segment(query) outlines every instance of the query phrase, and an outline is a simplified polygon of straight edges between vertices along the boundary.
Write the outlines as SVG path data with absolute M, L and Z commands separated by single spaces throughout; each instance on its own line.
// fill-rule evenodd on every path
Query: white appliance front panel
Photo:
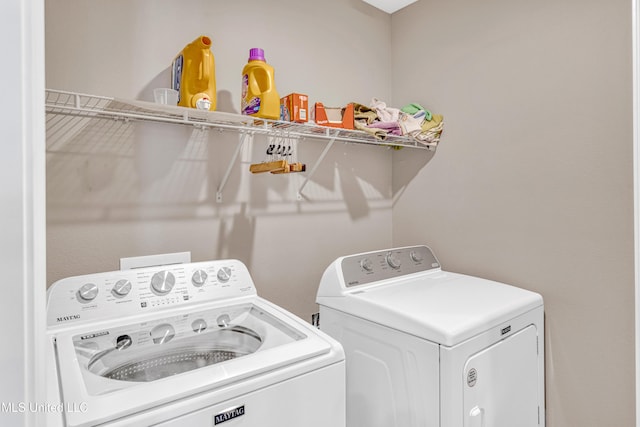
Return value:
M 537 332 L 535 326 L 531 325 L 517 333 L 471 356 L 464 367 L 463 379 L 464 395 L 464 410 L 465 414 L 464 427 L 539 427 L 539 417 L 538 392 L 540 378 L 537 361 Z
M 535 393 L 535 401 L 540 413 L 540 423 L 535 425 L 539 427 L 545 427 L 544 352 L 544 313 L 543 308 L 539 307 L 499 325 L 484 333 L 453 347 L 440 346 L 440 385 L 441 423 L 442 427 L 455 426 L 468 426 L 470 412 L 477 404 L 466 407 L 467 378 L 470 358 L 482 354 L 485 350 L 500 347 L 494 347 L 506 342 L 519 333 L 526 330 L 528 334 L 535 335 L 535 340 L 531 339 L 531 335 L 525 335 L 532 341 L 527 346 L 530 353 L 526 355 L 526 360 L 535 359 L 535 363 L 528 368 L 531 372 L 526 373 L 537 376 L 536 385 L 531 393 Z M 480 382 L 483 378 L 491 378 L 492 373 L 478 375 L 482 372 L 478 372 L 476 387 L 481 387 Z M 500 362 L 494 362 L 494 353 L 490 351 L 485 356 L 491 356 L 491 364 Z M 508 357 L 517 351 L 505 347 Z M 486 422 L 483 427 L 495 427 L 497 426 Z M 495 364 L 494 369 L 500 370 L 501 366 Z M 517 378 L 522 374 L 518 372 L 513 375 Z M 508 427 L 521 427 L 516 423 Z M 495 352 L 495 356 L 500 356 L 499 352 Z M 487 396 L 492 391 L 486 390 Z M 519 354 L 513 357 L 522 358 Z M 514 341 L 517 345 L 520 341 Z
M 321 306 L 320 311 L 321 329 L 343 344 L 347 367 L 347 426 L 352 427 L 439 427 L 439 345 L 405 333 Z
M 163 409 L 166 421 L 154 425 L 160 427 L 183 427 L 188 426 L 217 427 L 345 427 L 344 361 L 336 364 L 295 377 L 286 381 L 276 383 L 267 387 L 252 391 L 244 395 L 191 412 L 188 408 L 206 400 L 201 397 L 183 401 Z M 149 420 L 143 415 L 130 420 L 131 425 L 149 425 Z M 170 414 L 186 413 L 171 420 Z M 209 398 L 209 403 L 217 401 Z

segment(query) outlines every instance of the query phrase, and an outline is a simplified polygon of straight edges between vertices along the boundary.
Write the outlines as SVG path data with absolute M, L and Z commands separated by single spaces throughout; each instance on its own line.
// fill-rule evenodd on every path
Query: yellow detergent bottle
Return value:
M 172 65 L 172 88 L 179 92 L 178 106 L 182 106 L 206 110 L 216 110 L 216 102 L 215 63 L 213 54 L 210 49 L 211 43 L 211 38 L 204 36 L 200 36 L 186 46 L 175 58 Z
M 274 76 L 274 69 L 266 63 L 263 49 L 257 48 L 251 48 L 248 62 L 243 69 L 241 113 L 245 115 L 249 115 L 269 119 L 279 119 L 280 115 L 280 98 L 276 90 Z

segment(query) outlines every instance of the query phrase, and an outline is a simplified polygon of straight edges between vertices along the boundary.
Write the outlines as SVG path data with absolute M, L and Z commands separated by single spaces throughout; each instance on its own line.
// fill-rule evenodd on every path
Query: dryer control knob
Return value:
M 203 286 L 208 277 L 207 272 L 201 269 L 193 273 L 192 278 L 192 284 L 197 287 Z
M 423 254 L 415 251 L 411 251 L 410 256 L 413 261 L 418 263 L 423 261 L 424 259 L 424 258 Z
M 156 326 L 150 331 L 150 335 L 155 345 L 156 344 L 161 344 L 166 343 L 172 340 L 175 336 L 175 330 L 172 325 L 167 323 L 163 323 Z
M 97 285 L 93 283 L 87 283 L 80 288 L 77 293 L 77 297 L 80 302 L 88 302 L 93 300 L 97 297 L 99 290 Z
M 125 296 L 131 291 L 132 285 L 130 281 L 125 279 L 123 279 L 116 282 L 112 289 L 112 292 L 115 296 L 120 297 Z
M 163 271 L 155 273 L 152 277 L 151 284 L 152 290 L 158 294 L 163 295 L 169 293 L 173 288 L 175 284 L 175 278 L 174 274 L 168 271 Z
M 217 277 L 220 282 L 225 283 L 229 281 L 232 273 L 230 268 L 225 266 L 225 267 L 220 268 L 220 269 L 217 274 Z
M 368 272 L 374 271 L 373 270 L 373 263 L 369 258 L 365 258 L 361 260 L 360 263 L 361 268 Z
M 399 258 L 392 253 L 390 251 L 386 256 L 386 261 L 388 265 L 394 269 L 396 269 L 400 268 L 401 264 L 401 262 Z

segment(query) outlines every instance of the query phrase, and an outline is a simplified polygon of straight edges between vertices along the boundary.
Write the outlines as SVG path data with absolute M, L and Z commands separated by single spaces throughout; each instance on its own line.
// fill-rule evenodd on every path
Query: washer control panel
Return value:
M 90 320 L 110 319 L 169 308 L 177 306 L 256 294 L 255 286 L 245 265 L 237 260 L 215 261 L 150 267 L 93 274 L 62 279 L 53 284 L 47 291 L 47 325 L 52 327 Z
M 431 250 L 425 246 L 414 246 L 366 253 L 345 257 L 341 261 L 342 277 L 347 288 L 398 277 L 419 272 L 440 268 L 440 264 Z

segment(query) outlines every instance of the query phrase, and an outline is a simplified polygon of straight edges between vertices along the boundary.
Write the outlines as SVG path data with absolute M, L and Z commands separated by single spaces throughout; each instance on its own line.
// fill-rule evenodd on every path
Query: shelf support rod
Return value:
M 216 193 L 216 201 L 221 204 L 222 198 L 223 190 L 228 180 L 232 169 L 249 135 L 249 132 L 246 131 L 242 132 L 240 141 L 230 161 L 226 171 Z M 253 134 L 250 135 L 253 136 Z
M 338 134 L 337 131 L 331 138 L 311 169 L 305 178 L 304 182 L 301 185 L 297 193 L 297 200 L 303 200 L 302 191 L 316 171 L 318 167 L 328 153 L 335 141 Z

